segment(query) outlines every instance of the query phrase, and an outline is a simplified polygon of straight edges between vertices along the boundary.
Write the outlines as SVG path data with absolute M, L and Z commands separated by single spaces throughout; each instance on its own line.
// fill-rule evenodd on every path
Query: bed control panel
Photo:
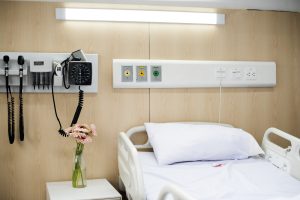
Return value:
M 274 87 L 276 84 L 276 62 L 242 61 L 203 61 L 181 60 L 149 60 L 127 59 L 113 59 L 113 87 L 116 88 L 193 88 L 220 87 L 220 85 L 223 87 Z

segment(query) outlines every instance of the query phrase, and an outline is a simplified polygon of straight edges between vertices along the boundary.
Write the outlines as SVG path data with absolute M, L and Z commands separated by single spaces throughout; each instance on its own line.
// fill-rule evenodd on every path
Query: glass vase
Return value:
M 87 183 L 86 178 L 86 167 L 84 158 L 83 153 L 84 144 L 78 143 L 77 143 L 74 160 L 74 163 L 72 177 L 72 184 L 73 188 L 82 188 L 86 187 Z

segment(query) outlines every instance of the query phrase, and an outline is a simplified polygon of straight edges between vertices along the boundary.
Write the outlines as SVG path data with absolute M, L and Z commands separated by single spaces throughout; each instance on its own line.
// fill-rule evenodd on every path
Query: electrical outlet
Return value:
M 242 79 L 243 75 L 241 68 L 237 67 L 235 67 L 231 69 L 231 76 L 233 80 L 238 80 Z
M 222 79 L 226 77 L 226 67 L 216 67 L 215 72 L 215 77 L 218 79 Z
M 254 67 L 247 67 L 245 71 L 245 75 L 247 80 L 256 80 L 257 79 L 257 75 L 256 68 Z
M 157 65 L 159 66 L 151 66 L 151 82 L 161 82 L 162 80 L 162 75 L 161 66 Z
M 121 72 L 122 79 L 121 77 L 122 81 L 123 82 L 132 82 L 133 80 L 133 66 L 123 66 L 121 67 L 122 73 Z
M 147 82 L 147 66 L 136 66 L 136 81 L 139 82 Z

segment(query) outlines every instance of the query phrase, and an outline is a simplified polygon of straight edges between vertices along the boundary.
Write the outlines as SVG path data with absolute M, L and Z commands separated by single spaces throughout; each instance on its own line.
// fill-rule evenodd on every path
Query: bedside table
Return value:
M 121 200 L 122 198 L 121 196 L 113 186 L 105 179 L 95 179 L 93 180 L 87 180 L 87 187 L 83 188 L 73 188 L 72 185 L 71 181 L 59 182 L 47 182 L 46 184 L 47 200 L 90 200 Z

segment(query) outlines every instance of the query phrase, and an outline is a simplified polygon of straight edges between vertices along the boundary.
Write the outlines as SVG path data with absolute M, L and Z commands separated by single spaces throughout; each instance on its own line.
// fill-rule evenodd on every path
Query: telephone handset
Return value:
M 84 95 L 84 91 L 80 89 L 81 84 L 82 85 L 91 85 L 92 83 L 92 63 L 86 61 L 86 58 L 82 50 L 78 50 L 74 52 L 73 52 L 70 57 L 65 60 L 61 63 L 58 63 L 55 67 L 54 72 L 52 76 L 52 88 L 51 86 L 52 92 L 52 96 L 55 113 L 55 114 L 61 128 L 57 131 L 63 136 L 65 137 L 69 136 L 63 131 L 62 126 L 57 113 L 54 95 L 54 91 L 53 87 L 54 77 L 59 68 L 62 68 L 63 82 L 66 89 L 69 89 L 71 85 L 75 85 L 79 86 L 79 95 L 78 104 L 71 123 L 71 126 L 77 123 L 81 111 L 83 106 Z M 69 85 L 67 87 L 66 83 L 66 79 Z

